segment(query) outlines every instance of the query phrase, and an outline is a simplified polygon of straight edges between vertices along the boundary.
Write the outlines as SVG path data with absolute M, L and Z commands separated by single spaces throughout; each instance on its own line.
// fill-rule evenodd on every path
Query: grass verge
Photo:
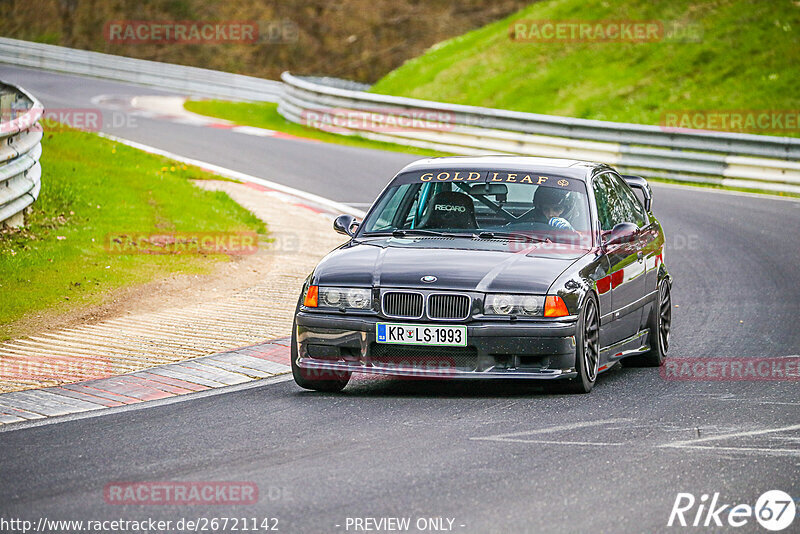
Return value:
M 228 255 L 178 254 L 111 254 L 106 250 L 106 235 L 158 232 L 267 232 L 263 222 L 221 192 L 207 192 L 192 185 L 191 179 L 217 179 L 212 174 L 87 133 L 64 127 L 45 136 L 41 161 L 43 169 L 42 190 L 24 229 L 0 232 L 0 340 L 15 336 L 15 321 L 30 314 L 58 314 L 102 302 L 110 290 L 143 283 L 174 273 L 208 273 L 216 262 L 230 260 Z
M 335 134 L 308 127 L 288 121 L 277 112 L 277 104 L 265 102 L 231 102 L 215 100 L 191 100 L 186 102 L 184 107 L 189 111 L 203 115 L 224 119 L 237 124 L 273 130 L 300 137 L 304 137 L 321 141 L 355 147 L 400 152 L 423 156 L 437 156 L 448 155 L 443 152 L 372 140 L 357 136 Z

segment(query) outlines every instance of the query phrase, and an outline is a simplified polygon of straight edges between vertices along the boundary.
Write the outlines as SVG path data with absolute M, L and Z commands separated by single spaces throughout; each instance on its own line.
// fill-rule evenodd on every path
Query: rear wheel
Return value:
M 297 365 L 298 353 L 296 335 L 296 325 L 293 323 L 291 341 L 291 364 L 294 381 L 301 387 L 306 389 L 324 392 L 340 392 L 347 384 L 351 376 L 350 372 L 343 371 L 321 370 L 304 369 Z
M 598 373 L 600 355 L 599 332 L 599 316 L 597 303 L 593 297 L 589 297 L 586 301 L 578 322 L 576 336 L 576 370 L 578 374 L 576 378 L 560 383 L 562 391 L 573 393 L 588 393 L 593 389 Z
M 661 365 L 666 357 L 669 348 L 671 324 L 671 313 L 672 309 L 670 283 L 665 279 L 659 283 L 658 299 L 651 313 L 648 324 L 650 332 L 649 339 L 650 349 L 647 353 L 623 359 L 623 364 L 628 367 L 656 367 Z

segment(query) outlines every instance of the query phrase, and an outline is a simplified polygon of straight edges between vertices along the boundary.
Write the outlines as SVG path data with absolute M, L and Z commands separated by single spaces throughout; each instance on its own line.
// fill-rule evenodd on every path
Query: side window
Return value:
M 628 221 L 628 210 L 625 203 L 620 196 L 608 174 L 602 174 L 594 179 L 593 184 L 594 193 L 598 211 L 598 216 L 602 230 L 611 230 L 616 224 Z
M 643 208 L 638 199 L 630 188 L 621 177 L 613 174 L 609 174 L 619 197 L 623 201 L 626 206 L 627 217 L 626 221 L 634 223 L 641 228 L 645 225 L 647 219 Z

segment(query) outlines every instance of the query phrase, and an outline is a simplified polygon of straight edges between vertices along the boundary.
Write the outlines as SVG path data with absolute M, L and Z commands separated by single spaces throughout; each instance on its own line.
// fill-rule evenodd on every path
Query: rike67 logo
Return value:
M 793 523 L 796 513 L 796 503 L 790 495 L 780 490 L 770 490 L 761 495 L 753 506 L 749 504 L 733 504 L 720 502 L 720 495 L 717 491 L 713 496 L 704 493 L 698 500 L 692 493 L 678 493 L 667 523 L 668 527 L 676 526 L 689 527 L 740 527 L 750 524 L 753 519 L 765 529 L 771 531 L 781 531 L 788 528 Z

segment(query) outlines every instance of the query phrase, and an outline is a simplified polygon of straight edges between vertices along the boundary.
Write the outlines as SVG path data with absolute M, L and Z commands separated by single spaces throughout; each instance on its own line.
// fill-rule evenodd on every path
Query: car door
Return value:
M 643 311 L 641 329 L 646 328 L 648 316 L 655 301 L 656 292 L 658 283 L 658 268 L 663 259 L 664 237 L 660 226 L 657 221 L 647 213 L 642 203 L 631 187 L 620 176 L 614 175 L 623 188 L 623 194 L 633 209 L 634 221 L 642 230 L 638 238 L 638 246 L 642 254 L 646 275 L 642 307 Z
M 627 184 L 630 191 L 628 195 L 633 205 L 638 217 L 646 223 L 642 227 L 642 234 L 641 239 L 647 273 L 646 290 L 648 293 L 653 292 L 657 289 L 658 281 L 658 267 L 663 261 L 664 239 L 663 231 L 659 223 L 645 207 L 646 205 L 640 197 L 635 187 L 624 177 L 621 179 Z
M 603 248 L 609 264 L 608 280 L 603 280 L 601 284 L 610 286 L 612 306 L 611 310 L 601 317 L 601 323 L 603 339 L 602 344 L 608 346 L 633 336 L 638 332 L 641 324 L 644 304 L 641 297 L 645 294 L 646 270 L 642 251 L 641 232 L 632 241 Z M 644 221 L 637 217 L 634 209 L 625 193 L 629 189 L 614 173 L 608 172 L 595 177 L 593 187 L 600 225 L 603 232 L 612 230 L 615 225 L 625 222 L 644 225 Z

